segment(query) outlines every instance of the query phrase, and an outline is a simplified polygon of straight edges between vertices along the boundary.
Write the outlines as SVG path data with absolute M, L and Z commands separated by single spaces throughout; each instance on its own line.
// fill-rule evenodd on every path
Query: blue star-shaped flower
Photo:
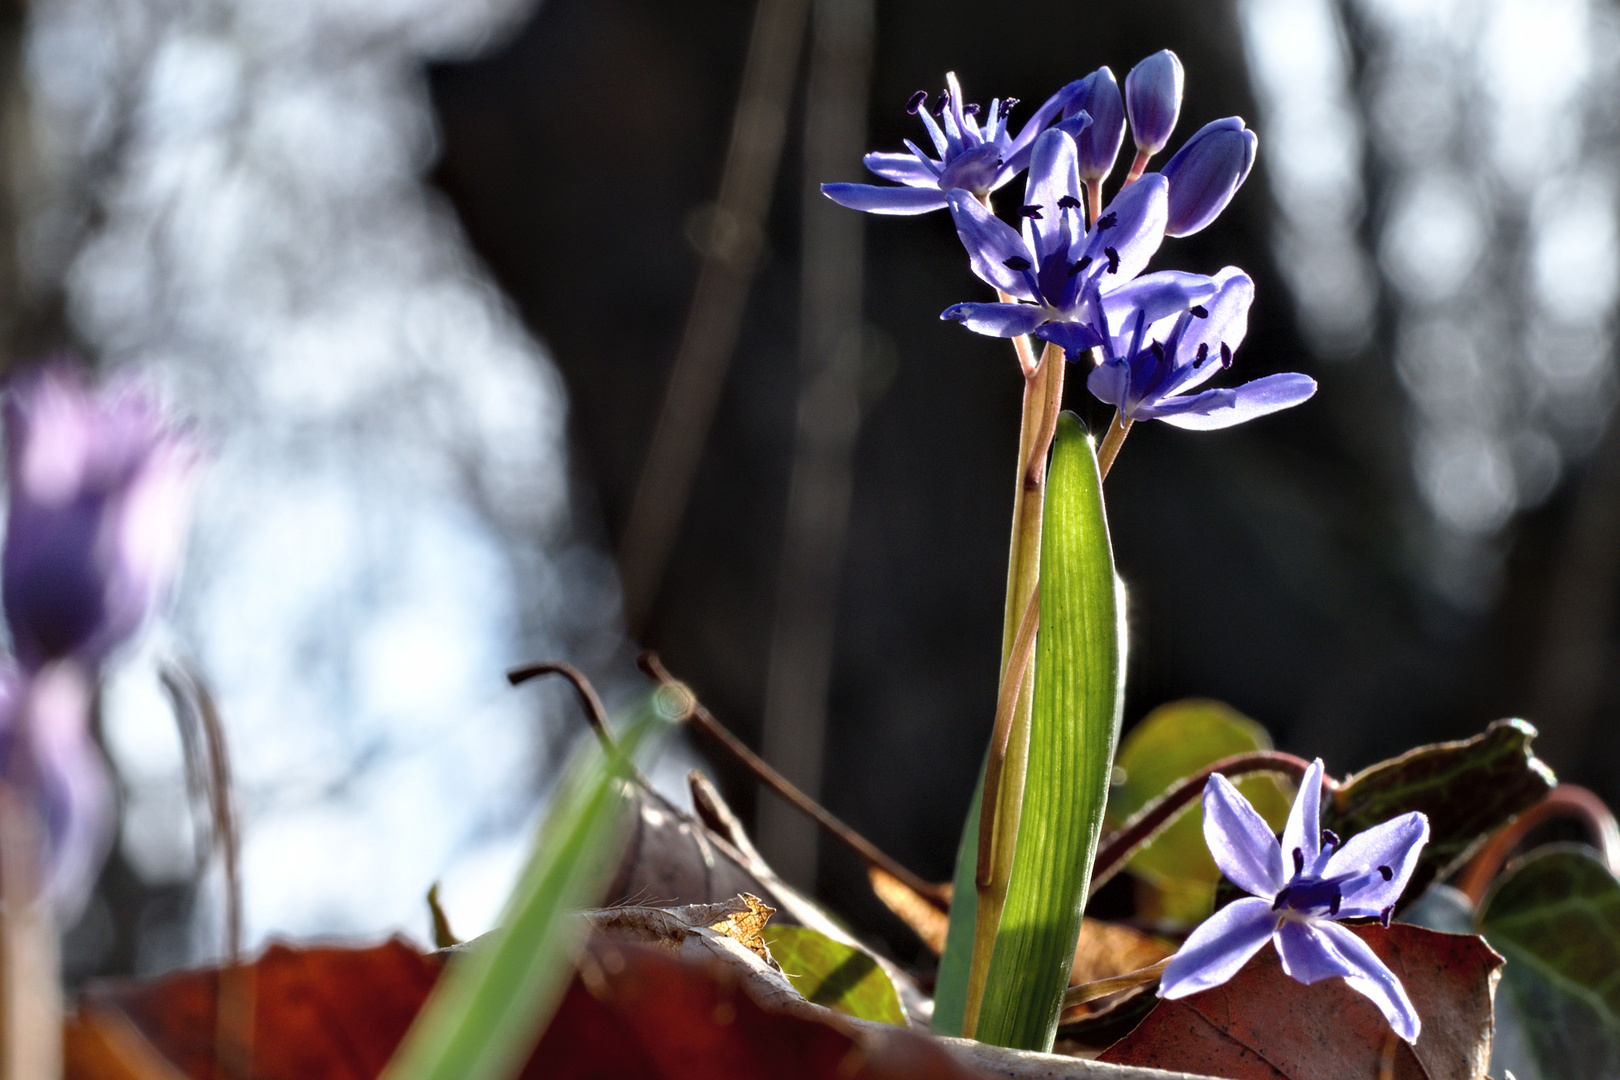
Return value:
M 1277 373 L 1238 386 L 1193 392 L 1232 362 L 1233 353 L 1246 333 L 1248 311 L 1254 296 L 1253 280 L 1236 267 L 1226 267 L 1212 279 L 1212 296 L 1155 323 L 1150 309 L 1124 310 L 1122 321 L 1105 312 L 1111 331 L 1103 338 L 1104 360 L 1088 377 L 1088 389 L 1101 400 L 1117 407 L 1122 417 L 1130 420 L 1159 419 L 1178 427 L 1200 430 L 1223 428 L 1299 404 L 1315 394 L 1316 382 L 1303 373 Z
M 917 215 L 946 207 L 949 193 L 959 188 L 981 198 L 1005 185 L 1028 166 L 1034 140 L 1084 87 L 1080 79 L 1058 91 L 1042 105 L 1014 136 L 1009 132 L 1008 119 L 1017 99 L 993 99 L 981 127 L 977 105 L 965 105 L 955 73 L 948 73 L 938 121 L 926 106 L 926 91 L 917 91 L 907 109 L 921 119 L 939 156 L 933 159 L 909 139 L 904 141 L 910 153 L 868 153 L 863 160 L 869 171 L 905 186 L 897 187 L 848 183 L 823 183 L 822 192 L 838 204 L 858 210 L 891 215 Z M 1091 122 L 1083 113 L 1063 122 L 1076 133 Z
M 1083 228 L 1080 178 L 1075 140 L 1060 127 L 1043 132 L 1033 144 L 1027 181 L 1022 234 L 996 217 L 964 190 L 950 193 L 951 212 L 975 274 L 1019 303 L 960 303 L 949 308 L 940 316 L 986 335 L 1006 337 L 1032 333 L 1063 348 L 1070 359 L 1107 341 L 1109 327 L 1139 313 L 1149 326 L 1212 297 L 1217 286 L 1208 277 L 1169 270 L 1139 277 L 1164 239 L 1169 186 L 1162 176 L 1150 174 L 1121 191 L 1088 232 Z
M 1230 903 L 1198 927 L 1172 958 L 1161 979 L 1159 997 L 1179 998 L 1226 983 L 1269 940 L 1276 946 L 1284 972 L 1304 985 L 1339 976 L 1379 1007 L 1399 1037 L 1414 1043 L 1421 1023 L 1399 980 L 1359 937 L 1337 924 L 1340 919 L 1375 916 L 1385 923 L 1408 882 L 1430 833 L 1426 816 L 1413 811 L 1352 836 L 1347 842 L 1320 828 L 1319 806 L 1323 767 L 1318 759 L 1307 770 L 1279 843 L 1261 816 L 1230 782 L 1218 774 L 1211 777 L 1204 790 L 1204 835 L 1213 858 L 1228 879 L 1253 895 Z

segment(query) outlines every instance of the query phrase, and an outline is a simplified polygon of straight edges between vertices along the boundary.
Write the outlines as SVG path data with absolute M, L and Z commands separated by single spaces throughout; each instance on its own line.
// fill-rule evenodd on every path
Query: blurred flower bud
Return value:
M 9 508 L 4 552 L 0 559 L 0 589 L 17 659 L 29 673 L 54 660 L 71 657 L 92 668 L 106 653 L 132 634 L 165 595 L 178 568 L 188 517 L 197 454 L 188 438 L 168 425 L 154 401 L 132 388 L 99 397 L 79 372 L 60 365 L 27 378 L 7 393 L 5 403 Z
M 1174 52 L 1164 49 L 1142 60 L 1129 73 L 1125 81 L 1125 101 L 1134 142 L 1139 152 L 1151 156 L 1163 149 L 1177 122 L 1183 91 L 1184 73 L 1182 64 Z
M 1111 172 L 1124 136 L 1125 116 L 1123 102 L 1115 76 L 1105 65 L 1081 80 L 1082 88 L 1064 108 L 1064 121 L 1058 125 L 1074 137 L 1078 150 L 1079 176 L 1083 182 L 1100 181 Z M 1090 116 L 1090 125 L 1082 126 L 1076 119 L 1081 112 Z
M 1228 204 L 1249 173 L 1257 152 L 1257 136 L 1237 117 L 1229 117 L 1206 124 L 1176 152 L 1161 171 L 1169 185 L 1169 215 L 1166 230 L 1168 235 L 1179 237 L 1196 233 L 1212 222 Z

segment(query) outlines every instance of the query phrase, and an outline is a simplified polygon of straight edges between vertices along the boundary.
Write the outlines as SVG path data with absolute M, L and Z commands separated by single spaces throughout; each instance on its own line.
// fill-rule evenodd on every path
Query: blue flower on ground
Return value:
M 1062 129 L 1044 131 L 1034 144 L 1026 186 L 1022 234 L 989 212 L 965 191 L 950 194 L 951 213 L 976 275 L 1018 302 L 955 304 L 940 317 L 960 322 L 976 332 L 1004 338 L 1029 333 L 1062 347 L 1070 359 L 1106 341 L 1108 325 L 1117 325 L 1130 313 L 1142 313 L 1150 325 L 1213 296 L 1216 288 L 1210 278 L 1170 270 L 1139 277 L 1162 242 L 1167 212 L 1167 184 L 1161 176 L 1149 175 L 1121 191 L 1089 232 L 1082 227 L 1080 179 L 1075 141 Z
M 9 511 L 0 575 L 5 614 L 18 660 L 29 671 L 70 656 L 91 667 L 135 630 L 167 590 L 178 568 L 197 456 L 188 438 L 168 426 L 154 401 L 131 387 L 99 397 L 76 370 L 60 366 L 29 377 L 7 393 L 5 401 Z
M 1410 878 L 1430 831 L 1425 815 L 1409 812 L 1343 841 L 1319 826 L 1323 765 L 1317 759 L 1306 772 L 1279 843 L 1257 811 L 1222 775 L 1211 776 L 1203 792 L 1204 834 L 1213 859 L 1229 880 L 1253 895 L 1228 904 L 1195 930 L 1165 968 L 1158 993 L 1163 998 L 1179 998 L 1226 983 L 1269 940 L 1276 946 L 1284 972 L 1304 985 L 1339 976 L 1378 1007 L 1401 1039 L 1416 1041 L 1421 1021 L 1399 980 L 1359 937 L 1337 924 L 1338 919 L 1376 917 L 1385 924 Z
M 1247 317 L 1254 293 L 1253 281 L 1237 267 L 1226 267 L 1213 278 L 1210 298 L 1154 323 L 1146 307 L 1126 312 L 1124 323 L 1110 321 L 1112 331 L 1103 342 L 1105 360 L 1088 375 L 1088 389 L 1101 400 L 1117 407 L 1123 419 L 1134 420 L 1159 419 L 1178 427 L 1200 430 L 1223 428 L 1302 403 L 1314 394 L 1317 383 L 1306 375 L 1293 373 L 1274 374 L 1234 387 L 1194 392 L 1217 372 L 1231 365 L 1233 354 L 1246 333 Z
M 1009 115 L 1017 99 L 993 99 L 981 122 L 976 105 L 965 104 L 955 74 L 949 73 L 937 120 L 927 107 L 925 91 L 916 93 L 907 108 L 922 120 L 939 158 L 931 157 L 909 139 L 904 141 L 910 153 L 868 153 L 863 160 L 869 171 L 905 186 L 898 187 L 848 183 L 823 183 L 821 191 L 835 202 L 853 209 L 889 215 L 916 215 L 947 207 L 949 192 L 959 188 L 981 198 L 1005 185 L 1028 166 L 1033 142 L 1082 90 L 1084 79 L 1070 83 L 1047 100 L 1013 136 L 1008 129 Z M 1083 115 L 1065 121 L 1071 130 L 1081 130 L 1090 120 Z

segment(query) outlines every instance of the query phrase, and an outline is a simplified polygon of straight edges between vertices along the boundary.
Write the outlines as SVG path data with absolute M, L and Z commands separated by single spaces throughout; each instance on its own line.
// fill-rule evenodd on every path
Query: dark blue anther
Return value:
M 1096 224 L 1096 229 L 1106 229 L 1114 227 L 1117 223 L 1117 213 L 1110 211 L 1099 218 Z
M 1058 201 L 1057 205 L 1063 209 L 1077 209 L 1082 205 L 1079 199 L 1071 195 L 1063 195 Z
M 1107 272 L 1112 274 L 1118 272 L 1120 262 L 1120 258 L 1116 249 L 1112 247 L 1106 247 L 1103 252 L 1107 258 L 1108 262 Z
M 1207 342 L 1201 342 L 1199 346 L 1192 366 L 1196 371 L 1208 358 L 1209 347 Z
M 1336 888 L 1329 908 L 1329 914 L 1336 917 L 1339 912 L 1342 901 L 1342 896 Z
M 1159 341 L 1152 341 L 1149 346 L 1150 350 L 1159 362 L 1163 362 L 1165 358 L 1165 352 L 1164 347 Z
M 1001 118 L 1004 119 L 1009 115 L 1012 109 L 1020 100 L 1014 97 L 1010 97 L 1003 100 L 1000 107 Z
M 963 107 L 963 111 L 964 115 L 977 116 L 980 110 L 980 106 L 976 103 L 969 103 Z
M 1377 868 L 1385 881 L 1391 881 L 1394 875 L 1393 869 L 1387 865 L 1381 865 Z
M 1200 319 L 1209 317 L 1207 309 L 1200 305 L 1195 305 L 1189 308 L 1189 313 L 1195 317 Z
M 1291 890 L 1286 887 L 1279 892 L 1275 898 L 1272 910 L 1280 910 L 1285 904 L 1289 896 Z
M 1029 270 L 1032 265 L 1029 260 L 1021 256 L 1014 256 L 1004 260 L 1003 265 L 1016 272 L 1021 272 Z
M 908 114 L 915 115 L 928 97 L 928 92 L 924 90 L 919 90 L 912 95 L 908 100 L 905 108 Z
M 1086 256 L 1074 263 L 1069 269 L 1068 276 L 1073 276 L 1081 272 L 1089 266 L 1093 260 L 1090 256 Z
M 1229 368 L 1232 363 L 1232 351 L 1229 345 L 1223 342 L 1220 347 L 1221 364 L 1223 368 Z
M 1292 855 L 1294 866 L 1294 873 L 1296 876 L 1302 873 L 1304 865 L 1304 855 L 1301 848 L 1297 847 L 1293 849 Z
M 1019 216 L 1042 221 L 1043 217 L 1039 205 L 1032 204 L 1023 206 L 1019 211 Z
M 1320 842 L 1323 847 L 1330 846 L 1334 848 L 1341 846 L 1341 841 L 1337 834 L 1330 830 L 1324 828 L 1321 832 L 1321 838 Z

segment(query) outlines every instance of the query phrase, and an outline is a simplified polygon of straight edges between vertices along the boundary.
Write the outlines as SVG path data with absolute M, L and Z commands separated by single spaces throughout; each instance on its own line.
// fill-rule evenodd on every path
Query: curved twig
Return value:
M 667 710 L 675 719 L 690 721 L 716 741 L 755 777 L 849 848 L 865 862 L 893 876 L 941 910 L 949 910 L 949 897 L 944 887 L 926 881 L 882 851 L 864 837 L 837 818 L 782 776 L 715 719 L 689 688 L 671 675 L 654 652 L 646 651 L 637 659 L 638 668 L 660 684 L 659 694 L 667 695 Z
M 616 747 L 608 727 L 605 709 L 598 694 L 586 676 L 575 666 L 560 660 L 538 662 L 509 670 L 507 676 L 510 685 L 517 686 L 534 678 L 549 674 L 562 675 L 571 683 L 576 692 L 586 717 L 605 749 L 611 753 Z
M 1558 784 L 1538 803 L 1523 812 L 1496 832 L 1459 874 L 1455 884 L 1477 907 L 1509 856 L 1528 833 L 1540 825 L 1558 818 L 1572 818 L 1586 825 L 1590 833 L 1593 846 L 1597 848 L 1611 871 L 1620 874 L 1620 825 L 1605 803 L 1591 791 L 1575 785 Z
M 1167 957 L 1153 965 L 1117 976 L 1071 986 L 1065 991 L 1062 1008 L 1066 1009 L 1128 989 L 1154 982 L 1159 979 L 1172 958 Z
M 1303 759 L 1280 751 L 1256 751 L 1220 760 L 1172 785 L 1157 799 L 1149 803 L 1099 845 L 1094 862 L 1090 890 L 1093 894 L 1120 869 L 1135 850 L 1149 841 L 1200 795 L 1210 776 L 1219 773 L 1228 777 L 1260 772 L 1284 773 L 1297 780 L 1303 777 L 1310 764 Z M 1323 789 L 1331 793 L 1336 787 L 1336 783 L 1324 775 Z

